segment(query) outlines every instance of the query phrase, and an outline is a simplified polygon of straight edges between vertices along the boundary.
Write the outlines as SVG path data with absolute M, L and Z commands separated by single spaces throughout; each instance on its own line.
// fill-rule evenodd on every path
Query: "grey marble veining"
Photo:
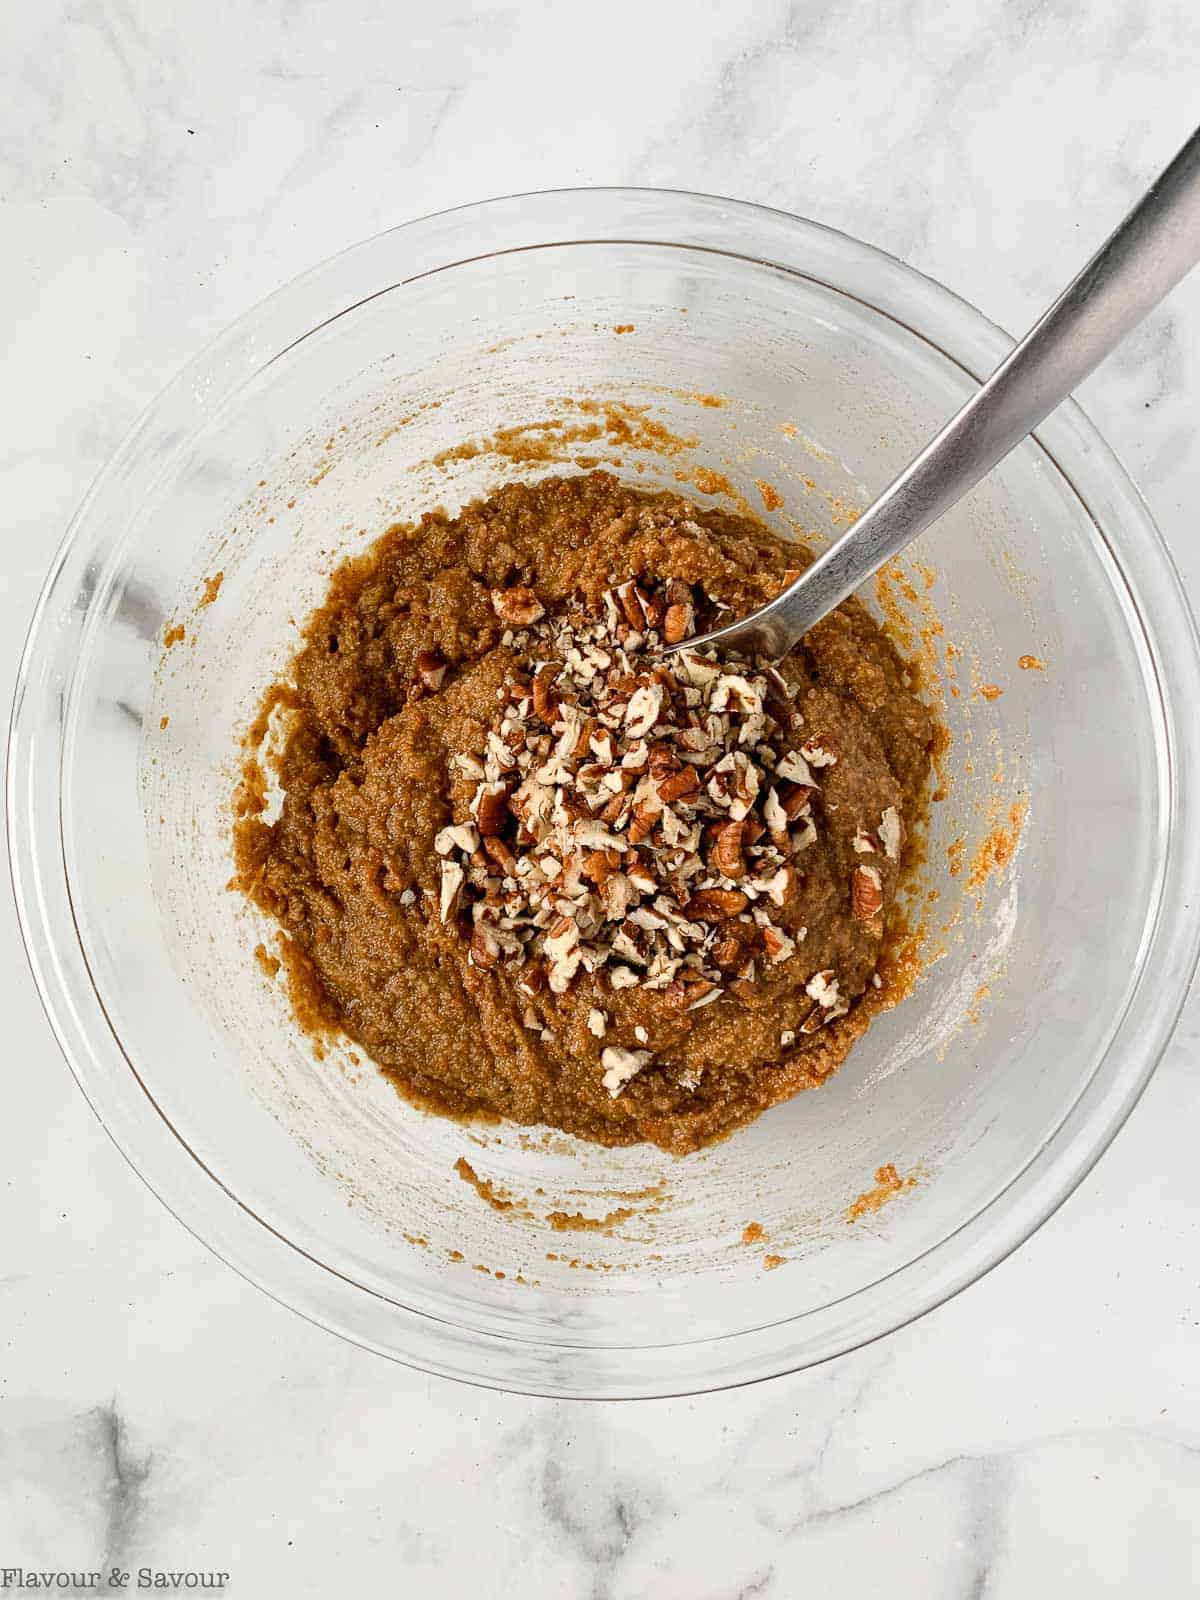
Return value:
M 1013 1600 L 1138 1593 L 1174 1600 L 1200 1588 L 1200 1206 L 1192 1173 L 1200 1122 L 1199 1013 L 1194 1003 L 1143 1102 L 1101 1166 L 1032 1242 L 958 1299 L 890 1339 L 825 1368 L 738 1393 L 628 1406 L 571 1405 L 477 1392 L 391 1366 L 311 1327 L 238 1279 L 189 1237 L 128 1170 L 82 1101 L 41 1017 L 7 900 L 0 901 L 0 995 L 9 1045 L 0 1097 L 0 1566 L 230 1568 L 232 1593 L 255 1597 L 355 1594 L 698 1600 L 889 1593 Z M 1184 0 L 1094 6 L 1085 0 L 880 0 L 610 5 L 597 13 L 541 4 L 192 0 L 15 0 L 0 54 L 0 268 L 5 383 L 0 478 L 7 530 L 0 559 L 0 669 L 8 686 L 43 570 L 77 500 L 144 404 L 206 339 L 299 269 L 393 222 L 489 194 L 567 184 L 633 182 L 725 192 L 803 212 L 896 251 L 1019 332 L 1076 268 L 1191 127 L 1200 57 L 1200 13 Z M 1200 277 L 1189 283 L 1086 385 L 1084 403 L 1137 477 L 1195 595 L 1199 593 Z

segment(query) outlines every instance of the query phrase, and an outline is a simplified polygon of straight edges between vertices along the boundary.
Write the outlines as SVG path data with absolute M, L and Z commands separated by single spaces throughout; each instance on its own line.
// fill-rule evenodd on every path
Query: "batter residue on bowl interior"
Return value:
M 915 1186 L 917 1179 L 915 1173 L 901 1179 L 895 1164 L 889 1163 L 878 1168 L 875 1174 L 875 1185 L 858 1196 L 847 1209 L 846 1220 L 852 1224 L 868 1213 L 876 1212 L 903 1191 Z

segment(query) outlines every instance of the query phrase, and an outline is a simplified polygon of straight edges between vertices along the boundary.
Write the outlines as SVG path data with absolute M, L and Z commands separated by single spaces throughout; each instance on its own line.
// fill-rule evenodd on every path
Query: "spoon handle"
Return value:
M 1200 259 L 1200 135 L 1197 131 L 1101 248 L 990 377 L 844 535 L 769 606 L 726 631 L 776 658 L 925 528 L 950 508 L 1064 399 L 1176 285 Z

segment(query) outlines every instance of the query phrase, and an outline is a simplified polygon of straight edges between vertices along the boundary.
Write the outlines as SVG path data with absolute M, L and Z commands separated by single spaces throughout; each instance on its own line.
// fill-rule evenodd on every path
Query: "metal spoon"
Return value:
M 669 649 L 715 644 L 778 660 L 815 624 L 973 487 L 1066 397 L 1176 285 L 1200 259 L 1200 134 L 1198 130 L 1102 247 L 976 393 L 843 535 L 774 600 L 734 623 Z

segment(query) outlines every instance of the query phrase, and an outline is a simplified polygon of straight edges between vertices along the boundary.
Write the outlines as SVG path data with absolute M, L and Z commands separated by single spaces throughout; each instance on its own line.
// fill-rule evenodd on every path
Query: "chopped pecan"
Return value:
M 659 797 L 665 803 L 697 793 L 700 788 L 700 782 L 694 767 L 686 766 L 657 782 L 656 786 Z
M 449 861 L 443 861 L 441 868 L 440 901 L 440 914 L 442 922 L 449 922 L 457 911 L 460 903 L 461 893 L 465 880 L 465 873 L 461 867 Z
M 743 844 L 746 849 L 751 848 L 759 842 L 767 830 L 765 824 L 757 817 L 752 815 L 744 819 L 741 825 L 744 831 L 743 838 Z
M 799 753 L 811 767 L 823 767 L 837 764 L 837 753 L 830 747 L 823 735 L 811 737 L 801 747 Z
M 499 960 L 499 948 L 493 936 L 490 935 L 484 924 L 476 923 L 470 942 L 470 958 L 473 965 L 484 970 L 489 970 L 495 967 Z
M 525 586 L 515 586 L 506 590 L 495 589 L 491 591 L 492 606 L 498 618 L 511 627 L 525 627 L 537 622 L 545 615 L 545 609 L 531 589 Z
M 827 1015 L 821 1006 L 814 1004 L 812 1008 L 800 1027 L 801 1032 L 809 1035 L 818 1031 L 820 1027 L 824 1025 Z
M 814 776 L 808 763 L 798 750 L 789 750 L 776 765 L 776 778 L 814 789 L 816 786 Z
M 699 977 L 682 977 L 674 979 L 668 984 L 664 997 L 666 1004 L 673 1009 L 685 1010 L 690 1009 L 717 989 L 717 985 L 710 980 Z
M 694 630 L 694 610 L 690 601 L 668 605 L 663 622 L 663 636 L 666 644 L 677 644 L 689 637 Z
M 471 858 L 478 847 L 478 840 L 476 828 L 469 823 L 445 826 L 435 835 L 434 844 L 435 851 L 440 855 L 445 856 L 457 849 Z
M 647 838 L 655 826 L 659 813 L 644 801 L 634 807 L 627 830 L 630 843 L 636 844 Z
M 627 875 L 636 889 L 643 893 L 653 893 L 658 886 L 657 881 L 649 868 L 639 861 L 636 861 L 629 866 Z
M 786 847 L 788 840 L 788 818 L 776 790 L 773 788 L 768 790 L 763 809 L 765 822 L 769 830 L 772 841 L 781 850 Z
M 619 586 L 615 592 L 623 614 L 630 627 L 639 632 L 645 628 L 646 622 L 643 594 L 636 582 L 631 580 Z
M 601 1063 L 605 1069 L 601 1082 L 614 1099 L 620 1094 L 627 1083 L 653 1059 L 652 1051 L 644 1050 L 630 1050 L 619 1047 L 606 1047 L 601 1054 Z
M 663 621 L 665 610 L 665 601 L 661 593 L 653 592 L 648 595 L 642 591 L 638 591 L 645 618 L 645 624 L 648 629 L 656 629 L 660 627 Z
M 614 990 L 643 984 L 681 1007 L 705 1006 L 736 985 L 748 1005 L 770 1005 L 770 994 L 755 985 L 755 965 L 786 958 L 805 932 L 773 928 L 768 908 L 795 898 L 796 872 L 790 860 L 816 833 L 806 807 L 818 783 L 791 745 L 795 691 L 775 669 L 687 648 L 671 663 L 656 654 L 658 637 L 679 644 L 697 625 L 688 584 L 610 578 L 599 615 L 547 617 L 535 594 L 517 585 L 495 591 L 494 602 L 514 653 L 480 757 L 451 757 L 451 772 L 471 780 L 470 820 L 444 830 L 465 871 L 463 883 L 448 875 L 442 886 L 447 915 L 472 942 L 472 964 L 517 963 L 525 997 L 542 987 L 565 994 L 581 972 L 604 977 Z M 459 910 L 469 897 L 470 920 Z
M 752 886 L 767 896 L 776 906 L 783 907 L 794 897 L 797 885 L 797 876 L 794 866 L 786 862 L 768 878 L 754 878 Z
M 654 742 L 648 747 L 647 768 L 651 777 L 657 781 L 679 770 L 681 764 L 667 742 L 659 740 Z
M 783 930 L 768 922 L 761 930 L 765 952 L 772 963 L 778 963 L 786 960 L 795 952 L 795 940 Z
M 590 820 L 590 810 L 585 801 L 573 792 L 564 790 L 561 794 L 562 807 L 567 816 L 576 821 Z
M 746 826 L 745 822 L 730 822 L 720 826 L 709 857 L 711 865 L 726 878 L 737 879 L 745 873 L 745 860 L 743 854 L 743 845 Z
M 698 890 L 691 898 L 684 909 L 689 918 L 714 922 L 727 920 L 740 914 L 748 904 L 748 896 L 739 890 L 727 890 L 716 888 Z
M 552 686 L 560 669 L 557 663 L 546 663 L 540 667 L 535 674 L 532 686 L 532 702 L 535 715 L 548 725 L 552 725 L 557 713 L 559 700 Z
M 795 820 L 811 802 L 815 789 L 804 785 L 788 783 L 782 785 L 779 797 L 780 803 L 789 822 Z
M 896 807 L 888 807 L 883 811 L 879 828 L 879 835 L 889 859 L 899 859 L 902 836 L 902 826 Z
M 823 1008 L 829 1010 L 837 1008 L 841 1003 L 839 983 L 834 969 L 826 969 L 813 974 L 806 985 L 806 993 Z
M 723 971 L 736 969 L 741 962 L 743 946 L 734 934 L 729 933 L 722 936 L 713 946 L 711 952 L 712 959 L 716 966 Z
M 631 696 L 624 715 L 626 737 L 630 740 L 637 740 L 648 734 L 658 720 L 663 708 L 664 690 L 662 684 L 654 683 L 636 688 Z
M 414 664 L 417 679 L 429 693 L 433 693 L 441 688 L 448 666 L 435 650 L 424 649 L 417 654 Z
M 496 783 L 482 786 L 479 791 L 476 821 L 480 835 L 485 838 L 497 835 L 503 830 L 509 814 L 509 792 L 506 785 Z
M 852 878 L 852 908 L 854 917 L 860 922 L 871 922 L 883 909 L 883 897 L 881 877 L 877 867 L 859 865 L 854 870 Z
M 581 870 L 581 875 L 599 887 L 616 871 L 620 863 L 620 858 L 616 851 L 611 849 L 592 850 L 585 856 Z
M 496 835 L 482 838 L 482 848 L 504 875 L 510 877 L 515 876 L 517 868 L 516 858 L 508 844 Z
M 590 752 L 590 743 L 592 736 L 599 730 L 599 724 L 595 718 L 588 716 L 582 723 L 573 749 L 571 753 L 572 759 L 579 760 Z

